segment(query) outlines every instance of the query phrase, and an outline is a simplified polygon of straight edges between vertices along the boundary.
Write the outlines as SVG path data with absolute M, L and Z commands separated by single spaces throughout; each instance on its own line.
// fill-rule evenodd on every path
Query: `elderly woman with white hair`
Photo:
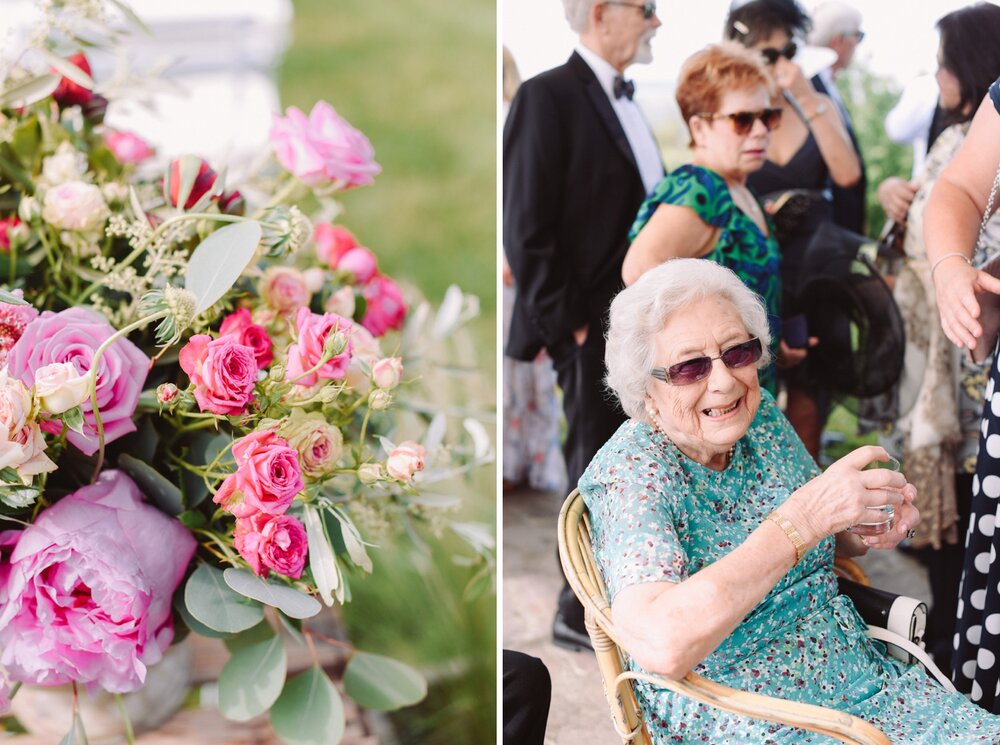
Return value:
M 895 547 L 920 519 L 912 503 L 915 491 L 900 472 L 867 466 L 889 457 L 874 445 L 853 450 L 821 475 L 772 398 L 757 382 L 757 368 L 767 363 L 769 334 L 766 312 L 760 300 L 730 270 L 702 259 L 672 259 L 649 271 L 613 300 L 607 346 L 607 380 L 630 417 L 594 458 L 579 485 L 590 514 L 595 556 L 610 593 L 615 624 L 635 668 L 679 679 L 692 670 L 734 688 L 833 707 L 873 722 L 895 743 L 998 742 L 1000 720 L 932 682 L 919 666 L 906 666 L 885 656 L 884 646 L 865 637 L 865 625 L 849 600 L 839 595 L 832 567 L 834 554 L 853 555 Z M 819 743 L 831 740 L 796 728 L 757 721 L 713 709 L 640 682 L 636 691 L 655 742 Z M 847 530 L 885 503 L 895 506 L 895 522 L 882 534 L 863 537 Z

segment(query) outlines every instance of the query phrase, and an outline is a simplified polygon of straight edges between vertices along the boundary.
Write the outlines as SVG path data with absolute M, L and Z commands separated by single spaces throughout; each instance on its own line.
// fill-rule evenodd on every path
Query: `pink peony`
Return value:
M 335 269 L 348 272 L 354 276 L 356 283 L 367 283 L 377 274 L 377 258 L 369 249 L 362 247 L 355 247 L 343 254 L 337 263 Z
M 285 118 L 275 115 L 270 134 L 271 145 L 280 164 L 308 186 L 323 186 L 331 183 L 342 189 L 371 184 L 381 168 L 374 160 L 374 152 L 368 139 L 339 116 L 329 103 L 320 100 L 314 106 L 308 118 L 299 108 L 288 107 Z
M 9 351 L 20 338 L 27 326 L 39 316 L 38 312 L 32 305 L 15 305 L 0 301 L 0 368 L 5 365 Z M 23 290 L 16 289 L 11 292 L 19 298 L 23 298 Z
M 350 334 L 353 322 L 331 312 L 321 315 L 312 313 L 308 308 L 303 307 L 299 310 L 296 321 L 297 335 L 297 342 L 289 347 L 286 365 L 286 379 L 293 380 L 300 385 L 313 385 L 320 379 L 343 379 L 350 361 L 352 348 Z M 334 355 L 314 372 L 305 373 L 318 365 L 323 358 L 325 349 L 334 334 L 342 334 L 345 341 L 343 349 Z M 325 350 L 331 352 L 336 350 Z
M 212 500 L 237 517 L 247 517 L 262 512 L 272 515 L 280 515 L 286 511 L 294 498 L 304 487 L 297 451 L 289 446 L 288 442 L 271 431 L 262 431 L 252 433 L 236 441 L 231 449 L 237 465 L 237 471 L 226 478 Z
M 245 308 L 241 308 L 223 320 L 220 329 L 220 337 L 231 337 L 240 344 L 250 347 L 254 352 L 258 369 L 265 369 L 273 361 L 273 342 L 264 326 L 254 323 L 249 310 Z
M 153 150 L 146 140 L 131 132 L 121 132 L 113 130 L 106 130 L 104 135 L 105 143 L 119 162 L 125 164 L 138 164 L 153 156 Z
M 82 375 L 91 370 L 92 360 L 97 348 L 115 333 L 115 329 L 101 316 L 95 312 L 81 307 L 73 307 L 57 313 L 47 311 L 29 324 L 9 352 L 7 366 L 10 374 L 29 387 L 33 386 L 37 371 L 50 364 L 58 362 L 72 363 Z M 100 359 L 96 373 L 96 391 L 106 442 L 111 442 L 137 429 L 132 419 L 150 364 L 149 358 L 130 341 L 121 337 L 107 348 Z M 88 456 L 98 450 L 99 442 L 90 398 L 81 404 L 84 416 L 83 432 L 68 431 L 67 440 Z
M 147 666 L 158 662 L 172 641 L 171 598 L 182 579 L 196 548 L 196 541 L 181 524 L 145 503 L 136 485 L 120 471 L 104 471 L 96 483 L 82 488 L 46 509 L 28 529 L 3 533 L 0 543 L 13 548 L 0 583 L 0 660 L 14 680 L 48 686 L 77 682 L 95 685 L 111 692 L 130 692 L 143 686 Z
M 300 521 L 289 515 L 271 516 L 261 512 L 250 517 L 237 519 L 234 534 L 234 545 L 256 574 L 266 578 L 271 570 L 296 579 L 300 577 L 304 568 L 308 552 L 307 534 Z
M 268 268 L 265 272 L 259 286 L 261 296 L 270 307 L 280 313 L 289 314 L 297 312 L 299 308 L 309 305 L 311 294 L 305 276 L 297 269 L 281 266 Z
M 213 340 L 209 335 L 199 334 L 192 336 L 179 353 L 179 365 L 188 375 L 195 387 L 194 395 L 200 410 L 225 415 L 238 415 L 244 413 L 247 407 L 254 399 L 254 387 L 257 380 L 257 363 L 254 349 L 235 341 L 230 335 Z
M 60 80 L 52 96 L 61 109 L 73 106 L 83 106 L 91 101 L 94 97 L 93 91 L 83 87 L 63 75 Z M 70 63 L 78 68 L 88 75 L 91 75 L 91 67 L 87 58 L 83 52 L 78 52 L 65 59 Z
M 350 231 L 342 226 L 320 223 L 315 226 L 314 235 L 317 257 L 331 268 L 336 267 L 337 262 L 343 254 L 359 245 L 358 241 Z
M 367 303 L 366 312 L 361 322 L 364 327 L 377 337 L 384 335 L 389 329 L 397 329 L 401 327 L 405 318 L 407 309 L 399 287 L 390 279 L 383 275 L 379 275 L 361 289 Z

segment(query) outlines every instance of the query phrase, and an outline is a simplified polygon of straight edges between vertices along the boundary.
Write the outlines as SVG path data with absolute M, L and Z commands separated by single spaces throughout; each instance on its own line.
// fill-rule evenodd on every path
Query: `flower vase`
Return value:
M 190 642 L 184 641 L 169 648 L 160 663 L 148 667 L 145 686 L 138 690 L 121 696 L 135 735 L 158 728 L 180 709 L 187 693 L 191 678 L 193 655 Z M 11 703 L 12 712 L 29 733 L 55 742 L 68 733 L 72 725 L 72 686 L 45 687 L 24 685 L 18 690 Z M 124 742 L 125 728 L 118 703 L 113 694 L 98 689 L 92 696 L 84 686 L 78 686 L 78 705 L 90 745 L 109 745 Z

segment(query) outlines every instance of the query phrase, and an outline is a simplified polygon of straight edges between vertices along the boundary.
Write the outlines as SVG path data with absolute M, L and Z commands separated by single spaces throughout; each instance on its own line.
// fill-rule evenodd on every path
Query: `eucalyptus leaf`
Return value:
M 263 607 L 258 603 L 250 600 L 232 590 L 225 582 L 222 571 L 204 563 L 189 578 L 185 587 L 184 598 L 186 608 L 195 619 L 210 628 L 221 632 L 236 633 L 250 628 L 258 624 L 263 618 Z
M 366 572 L 371 573 L 373 569 L 372 561 L 368 555 L 358 530 L 348 516 L 340 511 L 336 510 L 337 517 L 341 524 L 343 538 L 347 552 L 354 564 Z
M 277 634 L 266 618 L 255 626 L 238 634 L 226 636 L 224 643 L 230 654 L 234 654 L 238 651 L 248 646 L 271 640 Z
M 35 47 L 35 51 L 41 56 L 54 68 L 56 72 L 78 85 L 88 90 L 93 90 L 96 85 L 90 75 L 80 68 L 68 60 L 61 57 L 49 51 L 43 47 Z
M 236 721 L 246 721 L 267 711 L 279 696 L 285 683 L 287 664 L 283 641 L 280 636 L 273 635 L 268 639 L 247 645 L 235 651 L 223 669 L 219 679 L 219 710 L 228 719 Z
M 43 74 L 18 83 L 0 94 L 0 108 L 9 109 L 24 107 L 49 97 L 59 85 L 60 77 L 53 74 Z
M 427 683 L 423 676 L 413 668 L 397 660 L 374 654 L 358 652 L 350 660 L 345 670 L 343 679 L 346 693 L 362 707 L 373 710 L 390 711 L 414 704 L 422 700 L 427 695 Z
M 131 476 L 142 492 L 151 498 L 162 511 L 174 516 L 179 515 L 184 509 L 182 495 L 180 489 L 150 465 L 128 454 L 123 454 L 118 457 L 118 466 Z
M 305 647 L 306 641 L 302 631 L 302 621 L 298 619 L 291 619 L 279 611 L 277 615 L 284 629 L 296 641 Z
M 188 610 L 185 604 L 184 598 L 182 593 L 177 593 L 174 598 L 173 607 L 190 631 L 204 637 L 225 639 L 229 637 L 228 633 L 214 630 L 203 624 L 192 616 Z
M 309 566 L 321 598 L 328 607 L 333 605 L 335 593 L 342 602 L 343 595 L 340 589 L 341 581 L 340 571 L 333 551 L 323 529 L 322 520 L 316 508 L 310 505 L 305 505 L 305 522 L 309 547 Z
M 271 708 L 270 721 L 276 733 L 288 745 L 334 745 L 342 740 L 345 729 L 345 720 L 343 704 L 339 693 L 321 669 L 315 666 L 286 682 L 278 699 Z
M 255 221 L 245 221 L 228 225 L 212 233 L 200 243 L 193 253 L 189 262 L 185 283 L 185 288 L 195 294 L 198 300 L 195 312 L 200 313 L 210 307 L 230 290 L 253 258 L 262 234 L 261 225 Z
M 234 568 L 227 568 L 222 575 L 229 587 L 245 596 L 277 608 L 290 617 L 302 619 L 312 617 L 321 611 L 322 605 L 312 597 L 285 585 L 269 582 L 246 570 Z

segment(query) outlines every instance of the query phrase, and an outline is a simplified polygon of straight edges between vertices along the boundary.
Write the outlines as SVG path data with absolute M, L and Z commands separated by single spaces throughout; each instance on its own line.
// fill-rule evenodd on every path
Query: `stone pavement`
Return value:
M 591 654 L 566 651 L 552 645 L 550 625 L 555 611 L 555 600 L 562 581 L 556 553 L 555 525 L 563 496 L 526 490 L 519 490 L 503 494 L 503 601 L 502 634 L 503 646 L 539 657 L 550 670 L 553 688 L 545 745 L 612 745 L 619 742 L 612 725 L 595 661 Z M 859 561 L 876 587 L 929 601 L 929 590 L 923 569 L 913 560 L 900 552 L 871 552 Z

